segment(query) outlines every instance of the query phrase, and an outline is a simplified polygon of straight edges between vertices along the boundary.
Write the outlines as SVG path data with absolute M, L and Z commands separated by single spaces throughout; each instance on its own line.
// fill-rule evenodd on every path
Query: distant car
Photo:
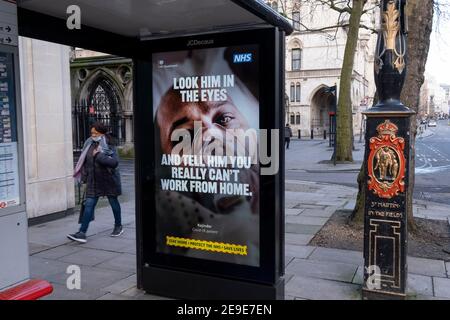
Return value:
M 421 124 L 427 124 L 427 120 L 426 119 L 422 119 L 420 123 Z
M 428 122 L 428 126 L 431 127 L 436 127 L 437 126 L 437 122 L 435 120 L 431 120 Z

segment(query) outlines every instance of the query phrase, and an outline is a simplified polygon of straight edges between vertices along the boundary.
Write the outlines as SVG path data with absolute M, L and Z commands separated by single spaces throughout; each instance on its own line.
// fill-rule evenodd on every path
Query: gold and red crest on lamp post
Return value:
M 370 153 L 368 159 L 368 174 L 369 178 L 368 185 L 368 189 L 381 198 L 390 199 L 405 191 L 405 170 L 406 160 L 404 155 L 405 143 L 404 139 L 396 136 L 399 128 L 389 120 L 386 120 L 377 127 L 378 136 L 370 138 Z

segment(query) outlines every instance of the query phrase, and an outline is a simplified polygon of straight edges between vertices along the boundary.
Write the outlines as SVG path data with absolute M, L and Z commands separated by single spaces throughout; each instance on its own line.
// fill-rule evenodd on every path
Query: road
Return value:
M 421 139 L 417 139 L 416 146 L 416 181 L 415 196 L 419 198 L 442 203 L 450 204 L 450 127 L 447 120 L 440 120 L 436 128 L 429 128 L 434 134 L 427 138 Z
M 438 126 L 435 128 L 427 128 L 428 132 L 434 133 L 426 138 L 418 138 L 416 142 L 416 182 L 414 194 L 414 198 L 448 204 L 450 205 L 450 127 L 447 120 L 438 121 Z M 301 161 L 294 162 L 293 159 L 298 158 L 301 151 L 302 145 L 307 142 L 293 141 L 291 150 L 286 153 L 286 178 L 293 180 L 300 180 L 331 183 L 348 186 L 357 187 L 356 179 L 358 172 L 357 170 L 351 170 L 346 172 L 338 171 L 301 170 Z

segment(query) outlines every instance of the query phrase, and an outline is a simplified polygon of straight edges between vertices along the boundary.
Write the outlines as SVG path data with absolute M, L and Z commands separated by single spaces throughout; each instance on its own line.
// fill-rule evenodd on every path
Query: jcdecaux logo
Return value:
M 253 57 L 252 53 L 243 53 L 241 54 L 234 54 L 233 57 L 233 62 L 236 63 L 248 63 L 253 62 Z

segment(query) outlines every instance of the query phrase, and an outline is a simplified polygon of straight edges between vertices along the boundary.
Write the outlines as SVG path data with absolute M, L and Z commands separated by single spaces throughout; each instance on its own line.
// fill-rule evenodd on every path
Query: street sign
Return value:
M 0 160 L 0 210 L 8 207 L 20 205 L 20 196 L 18 165 L 18 151 L 16 109 L 15 77 L 14 73 L 13 54 L 10 53 L 0 52 Z
M 12 53 L 0 52 L 0 156 L 1 160 L 0 167 L 0 211 L 8 207 L 20 205 L 20 200 L 19 196 L 20 190 L 19 185 L 17 135 L 16 104 L 14 58 Z M 17 4 L 5 1 L 0 1 L 0 44 L 18 46 L 17 21 Z
M 27 218 L 25 193 L 24 146 L 22 131 L 22 116 L 20 99 L 19 60 L 18 47 L 0 44 L 0 255 L 2 259 L 0 266 L 0 290 L 4 288 L 29 279 L 29 255 L 27 237 Z
M 16 37 L 7 36 L 0 34 L 0 44 L 15 46 L 18 46 L 18 38 Z
M 0 0 L 0 44 L 8 45 L 13 46 L 18 46 L 18 33 L 17 6 L 15 2 Z

